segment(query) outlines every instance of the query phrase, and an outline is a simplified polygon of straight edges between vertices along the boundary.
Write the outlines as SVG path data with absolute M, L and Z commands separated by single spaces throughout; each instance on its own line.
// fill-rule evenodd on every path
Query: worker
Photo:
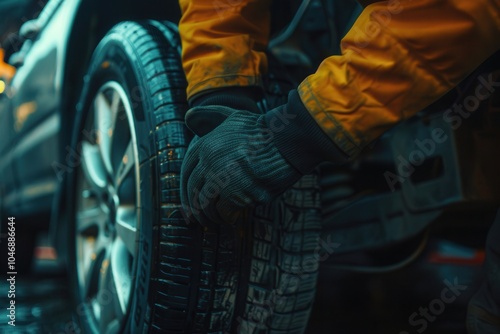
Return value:
M 329 57 L 323 61 L 315 73 L 306 78 L 289 96 L 287 103 L 261 115 L 256 101 L 262 98 L 262 76 L 267 70 L 268 63 L 265 52 L 270 34 L 270 0 L 180 0 L 182 15 L 179 27 L 182 44 L 182 61 L 188 84 L 187 95 L 190 108 L 186 115 L 186 124 L 196 135 L 185 156 L 181 173 L 181 195 L 183 207 L 189 217 L 199 223 L 220 222 L 232 223 L 247 208 L 257 204 L 267 203 L 290 187 L 303 175 L 309 173 L 319 164 L 326 161 L 341 164 L 356 158 L 363 149 L 390 128 L 428 106 L 457 85 L 484 61 L 500 48 L 500 0 L 418 0 L 360 1 L 365 8 L 341 42 L 341 54 Z M 493 302 L 489 294 L 479 308 L 492 319 L 497 321 L 496 333 L 500 333 L 500 313 L 490 313 L 500 308 L 484 307 L 485 303 Z M 500 85 L 490 77 L 484 78 L 494 89 Z

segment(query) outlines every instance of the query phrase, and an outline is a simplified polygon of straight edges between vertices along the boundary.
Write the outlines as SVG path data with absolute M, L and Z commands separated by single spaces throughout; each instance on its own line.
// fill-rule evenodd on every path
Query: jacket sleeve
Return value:
M 182 41 L 182 60 L 188 83 L 188 99 L 200 92 L 216 88 L 235 86 L 261 86 L 261 73 L 267 72 L 267 59 L 264 51 L 267 46 L 269 36 L 270 6 L 270 0 L 179 0 L 182 13 L 179 29 Z
M 298 90 L 303 103 L 316 122 L 338 147 L 349 156 L 355 156 L 365 146 L 401 120 L 410 117 L 436 100 L 456 85 L 500 47 L 500 0 L 390 0 L 367 6 L 341 43 L 342 55 L 327 58 L 315 73 L 302 82 Z

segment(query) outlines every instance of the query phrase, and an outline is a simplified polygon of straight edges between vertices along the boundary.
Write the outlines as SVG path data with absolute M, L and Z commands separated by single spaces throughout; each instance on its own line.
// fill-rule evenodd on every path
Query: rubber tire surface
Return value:
M 180 43 L 175 25 L 167 22 L 146 21 L 120 23 L 105 36 L 94 53 L 86 80 L 86 84 L 77 111 L 76 138 L 72 144 L 76 147 L 89 96 L 105 78 L 117 80 L 129 91 L 135 118 L 138 147 L 140 157 L 141 223 L 134 287 L 130 310 L 123 328 L 125 333 L 304 333 L 315 294 L 319 258 L 319 238 L 321 227 L 318 181 L 315 175 L 306 176 L 291 189 L 268 206 L 256 208 L 245 220 L 233 226 L 219 226 L 208 228 L 186 224 L 181 211 L 179 186 L 181 164 L 191 137 L 182 120 L 187 109 L 185 92 L 186 84 L 180 60 Z M 74 200 L 69 181 L 68 196 L 70 208 Z M 85 312 L 78 312 L 81 326 L 85 327 Z M 83 303 L 77 297 L 77 306 Z

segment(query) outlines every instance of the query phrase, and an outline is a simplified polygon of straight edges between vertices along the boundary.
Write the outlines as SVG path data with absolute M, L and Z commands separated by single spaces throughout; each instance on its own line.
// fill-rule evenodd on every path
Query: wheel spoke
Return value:
M 113 114 L 116 117 L 118 114 L 120 105 L 120 101 L 121 101 L 119 93 L 115 90 L 113 90 L 113 94 L 111 100 L 111 110 Z
M 127 310 L 127 306 L 129 301 L 132 283 L 131 270 L 132 270 L 131 263 L 131 257 L 126 246 L 121 239 L 116 239 L 112 246 L 111 255 L 111 267 L 113 282 L 117 297 L 115 301 L 116 314 L 125 314 Z
M 100 333 L 106 333 L 109 325 L 111 324 L 116 317 L 114 308 L 112 304 L 115 302 L 116 296 L 116 291 L 113 285 L 113 275 L 110 267 L 111 261 L 111 247 L 106 251 L 106 255 L 100 267 L 99 277 L 99 281 L 97 297 L 99 330 Z
M 112 151 L 111 146 L 115 128 L 119 102 L 120 98 L 117 92 L 113 90 L 113 95 L 111 105 L 103 92 L 97 94 L 94 102 L 96 126 L 98 137 L 98 143 L 104 164 L 105 167 L 109 174 L 113 174 L 112 161 L 111 157 Z
M 132 278 L 131 275 L 131 259 L 126 247 L 120 239 L 116 239 L 106 254 L 106 258 L 102 263 L 100 274 L 99 291 L 97 297 L 99 313 L 99 325 L 101 333 L 118 333 L 120 321 L 126 313 L 131 291 Z
M 126 178 L 133 170 L 136 162 L 135 159 L 134 148 L 134 144 L 131 139 L 128 144 L 117 171 L 115 180 L 116 188 L 119 189 L 121 185 Z
M 117 235 L 121 240 L 124 244 L 132 256 L 135 256 L 136 246 L 137 226 L 136 222 L 137 220 L 135 207 L 123 205 L 118 208 L 116 216 L 116 229 Z
M 100 272 L 107 249 L 105 245 L 109 245 L 109 239 L 102 236 L 98 236 L 97 239 L 90 237 L 80 239 L 82 243 L 80 249 L 83 261 L 81 265 L 81 270 L 83 270 L 83 276 L 82 295 L 86 298 L 96 297 L 96 295 L 100 278 Z
M 101 193 L 106 187 L 108 182 L 107 172 L 98 147 L 95 145 L 93 145 L 86 141 L 82 141 L 82 164 L 84 175 L 86 179 L 89 183 L 92 190 L 97 193 Z

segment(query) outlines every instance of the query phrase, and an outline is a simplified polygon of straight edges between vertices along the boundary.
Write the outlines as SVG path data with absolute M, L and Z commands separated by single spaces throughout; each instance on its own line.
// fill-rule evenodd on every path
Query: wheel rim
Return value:
M 105 83 L 97 92 L 92 101 L 82 134 L 80 150 L 81 164 L 77 172 L 76 191 L 76 264 L 80 294 L 88 310 L 86 314 L 92 317 L 89 322 L 100 333 L 118 333 L 128 310 L 133 282 L 139 226 L 138 210 L 140 206 L 139 187 L 139 163 L 136 138 L 133 121 L 132 109 L 127 95 L 121 85 L 114 81 Z

